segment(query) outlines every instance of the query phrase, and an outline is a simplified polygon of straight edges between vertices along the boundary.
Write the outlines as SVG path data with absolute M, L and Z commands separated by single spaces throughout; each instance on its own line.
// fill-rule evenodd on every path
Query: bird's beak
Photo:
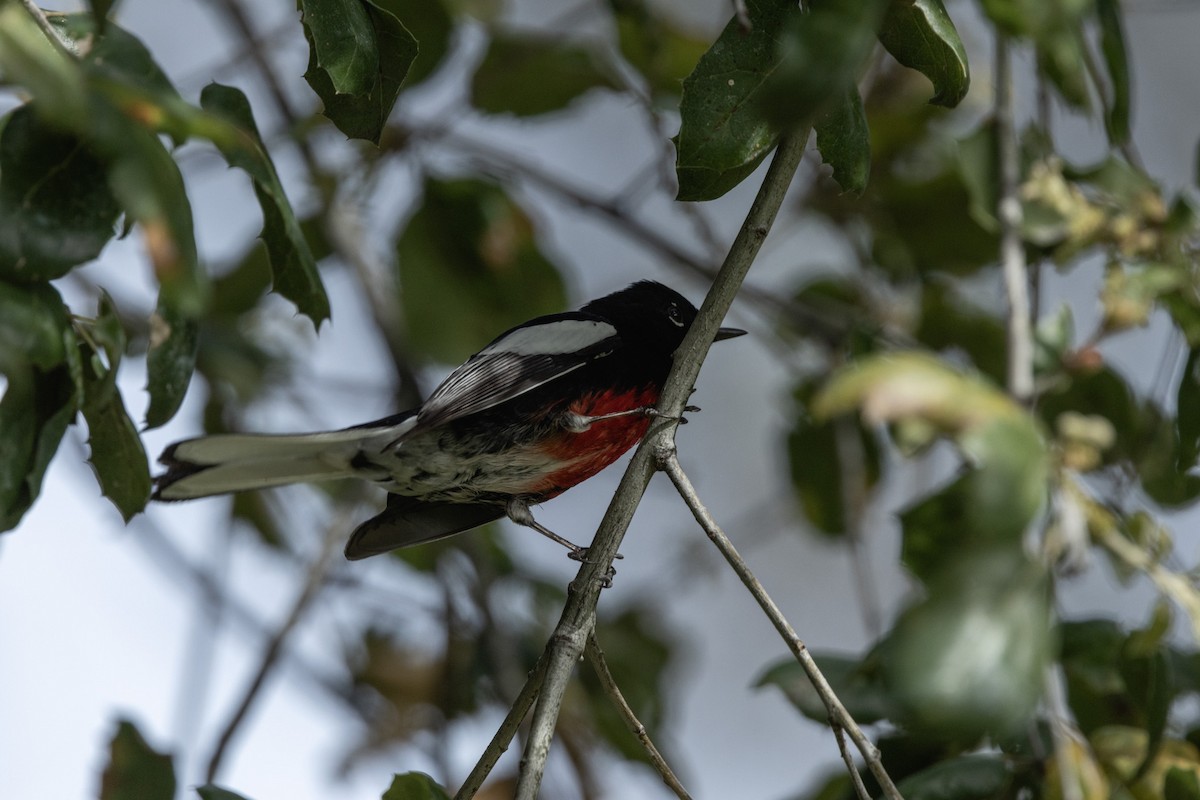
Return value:
M 721 327 L 718 331 L 713 341 L 719 341 L 738 337 L 747 334 L 746 330 L 730 327 Z

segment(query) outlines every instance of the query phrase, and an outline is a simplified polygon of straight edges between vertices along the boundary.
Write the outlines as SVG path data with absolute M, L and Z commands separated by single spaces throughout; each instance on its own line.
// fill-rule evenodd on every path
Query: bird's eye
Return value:
M 671 304 L 667 310 L 668 317 L 671 322 L 678 327 L 684 327 L 684 323 L 679 309 L 676 304 Z

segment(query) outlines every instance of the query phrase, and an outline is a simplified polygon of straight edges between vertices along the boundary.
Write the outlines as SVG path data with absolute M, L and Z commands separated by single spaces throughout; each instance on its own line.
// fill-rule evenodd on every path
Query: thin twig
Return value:
M 849 774 L 857 797 L 861 800 L 872 800 L 859 771 L 855 764 L 846 741 L 845 729 L 831 716 L 828 721 L 835 735 L 839 751 Z
M 690 796 L 650 738 L 645 726 L 641 723 L 625 698 L 609 669 L 603 652 L 593 632 L 588 638 L 585 648 L 585 654 L 601 684 L 629 729 L 642 745 L 648 756 L 652 765 L 658 772 L 664 782 L 680 800 L 690 800 Z
M 302 589 L 285 619 L 264 649 L 258 668 L 243 693 L 242 698 L 218 737 L 206 771 L 206 782 L 214 783 L 228 747 L 283 653 L 286 642 L 322 590 L 334 553 L 340 549 L 336 546 L 343 537 L 345 522 L 339 514 L 337 519 L 328 526 L 321 547 L 321 551 L 311 564 Z
M 1011 58 L 1007 36 L 999 33 L 996 40 L 995 115 L 998 144 L 998 167 L 1000 186 L 997 214 L 1000 225 L 1000 250 L 1006 294 L 1008 299 L 1007 334 L 1008 351 L 1007 387 L 1011 395 L 1020 403 L 1027 403 L 1033 398 L 1033 348 L 1027 268 L 1021 235 L 1023 212 L 1018 195 L 1020 176 L 1020 168 L 1014 120 Z
M 589 555 L 570 587 L 561 617 L 547 647 L 550 652 L 547 679 L 535 709 L 535 725 L 543 728 L 557 719 L 568 678 L 581 653 L 592 626 L 601 588 L 610 581 L 612 564 L 623 537 L 656 467 L 655 454 L 663 442 L 672 443 L 678 419 L 687 403 L 705 357 L 719 327 L 773 223 L 804 152 L 808 131 L 783 136 L 757 195 L 696 318 L 674 356 L 673 365 L 658 403 L 658 412 L 668 420 L 653 429 L 636 450 L 588 551 Z M 548 750 L 544 729 L 537 740 L 531 735 L 522 764 L 516 796 L 521 800 L 532 800 L 537 796 Z
M 44 10 L 37 6 L 34 0 L 21 0 L 22 5 L 55 48 L 65 55 L 72 59 L 76 59 L 78 55 L 70 49 L 50 22 Z
M 889 800 L 900 800 L 901 796 L 882 764 L 878 750 L 858 726 L 842 704 L 813 660 L 805 645 L 702 502 L 680 464 L 673 446 L 659 451 L 659 465 L 668 475 L 698 522 L 723 555 L 763 610 L 802 667 L 821 699 L 834 723 L 844 729 L 862 755 L 868 767 Z
M 529 710 L 540 693 L 549 659 L 546 649 L 530 673 L 523 687 L 513 703 L 508 713 L 474 768 L 464 781 L 455 796 L 455 800 L 470 800 L 481 787 L 500 758 L 507 750 L 510 743 Z

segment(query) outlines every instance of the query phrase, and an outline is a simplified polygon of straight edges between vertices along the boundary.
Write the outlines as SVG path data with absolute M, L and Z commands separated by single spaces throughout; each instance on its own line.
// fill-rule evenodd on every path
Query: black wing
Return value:
M 432 394 L 420 409 L 415 429 L 427 429 L 498 405 L 568 373 L 612 352 L 620 342 L 614 325 L 597 316 L 583 312 L 568 312 L 534 319 L 505 333 L 452 372 Z
M 494 504 L 468 504 L 425 501 L 418 499 L 389 493 L 385 510 L 359 526 L 352 534 L 345 548 L 345 557 L 350 560 L 358 560 L 399 548 L 436 540 L 469 530 L 505 516 L 505 506 Z

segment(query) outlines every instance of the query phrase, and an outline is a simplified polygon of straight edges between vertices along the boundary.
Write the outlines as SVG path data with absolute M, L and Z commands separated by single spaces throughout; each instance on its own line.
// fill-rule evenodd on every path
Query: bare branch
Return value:
M 865 760 L 868 767 L 889 800 L 901 800 L 901 796 L 882 764 L 878 750 L 858 726 L 842 704 L 813 660 L 805 645 L 702 502 L 679 463 L 674 447 L 670 445 L 659 452 L 660 465 L 670 478 L 698 522 L 723 555 L 763 610 L 802 667 L 827 709 L 833 726 L 845 730 Z M 851 773 L 856 772 L 851 759 L 847 759 Z
M 845 732 L 841 725 L 831 716 L 828 721 L 835 735 L 839 751 L 849 774 L 857 797 L 861 800 L 872 800 L 855 763 L 847 745 Z
M 476 794 L 500 758 L 507 750 L 512 739 L 541 690 L 548 661 L 548 650 L 545 650 L 527 680 L 495 734 L 474 768 L 464 781 L 455 796 L 455 800 L 468 800 Z
M 1027 267 L 1021 233 L 1023 210 L 1018 196 L 1020 171 L 1013 109 L 1011 59 L 1007 37 L 999 33 L 996 42 L 995 116 L 998 144 L 998 161 L 1000 185 L 997 213 L 1000 225 L 1000 249 L 1005 288 L 1009 306 L 1007 321 L 1008 365 L 1007 378 L 1008 390 L 1018 402 L 1028 403 L 1033 395 L 1033 348 Z
M 653 767 L 657 770 L 663 781 L 675 794 L 681 800 L 691 800 L 690 796 L 650 738 L 646 729 L 626 700 L 610 671 L 603 653 L 593 632 L 586 642 L 585 654 L 602 685 L 629 729 L 643 746 Z
M 334 554 L 340 551 L 339 545 L 347 523 L 339 514 L 336 519 L 328 525 L 321 547 L 321 551 L 310 566 L 303 588 L 294 602 L 287 616 L 265 647 L 258 668 L 244 690 L 242 698 L 218 737 L 206 771 L 206 782 L 214 782 L 227 749 L 268 678 L 280 661 L 286 642 L 322 590 Z

